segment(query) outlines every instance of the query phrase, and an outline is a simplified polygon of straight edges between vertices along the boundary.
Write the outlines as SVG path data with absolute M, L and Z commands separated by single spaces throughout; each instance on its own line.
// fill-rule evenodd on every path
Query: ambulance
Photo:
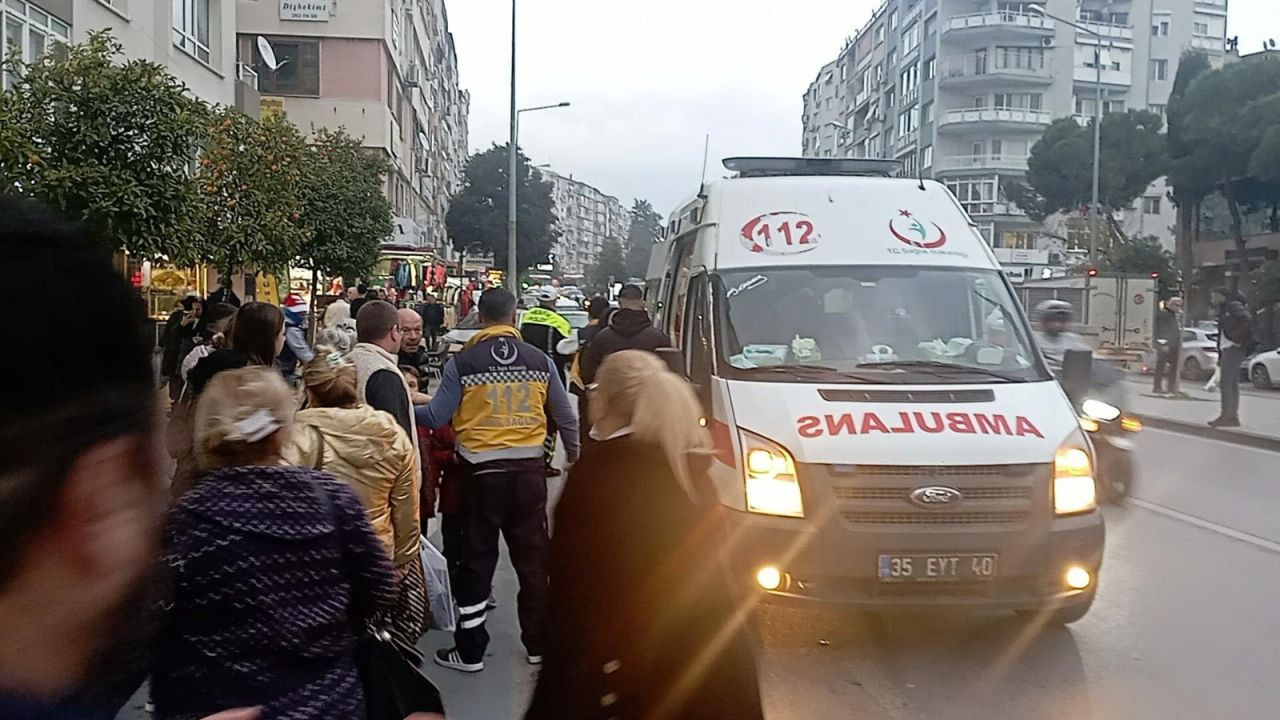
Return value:
M 1104 525 L 1097 503 L 1093 451 L 1072 406 L 1040 357 L 1024 312 L 992 252 L 951 192 L 935 181 L 895 177 L 897 162 L 847 159 L 733 158 L 723 161 L 733 177 L 708 183 L 671 216 L 652 265 L 659 275 L 650 284 L 655 321 L 672 336 L 678 366 L 696 387 L 716 449 L 710 476 L 729 519 L 730 554 L 737 577 L 772 596 L 849 604 L 865 609 L 964 607 L 1014 610 L 1060 624 L 1083 618 L 1094 600 L 1103 553 Z

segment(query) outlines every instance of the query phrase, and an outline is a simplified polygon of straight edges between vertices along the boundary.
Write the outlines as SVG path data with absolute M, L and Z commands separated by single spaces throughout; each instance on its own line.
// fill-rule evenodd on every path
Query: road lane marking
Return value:
M 1129 504 L 1169 518 L 1181 521 L 1200 528 L 1253 546 L 1273 553 L 1280 554 L 1280 543 L 1255 535 L 1237 530 L 1151 502 L 1132 497 L 1127 500 Z

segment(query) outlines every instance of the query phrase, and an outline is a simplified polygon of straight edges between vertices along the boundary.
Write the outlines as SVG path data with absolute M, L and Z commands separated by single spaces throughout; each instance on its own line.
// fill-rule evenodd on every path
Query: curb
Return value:
M 1152 428 L 1185 434 L 1190 434 L 1236 445 L 1280 453 L 1280 438 L 1239 431 L 1209 427 L 1203 424 L 1191 423 L 1152 416 L 1140 416 L 1144 425 Z

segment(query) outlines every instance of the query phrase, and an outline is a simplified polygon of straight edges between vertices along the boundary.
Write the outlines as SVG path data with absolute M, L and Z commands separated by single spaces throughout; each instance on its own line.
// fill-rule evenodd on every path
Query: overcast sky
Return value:
M 573 107 L 522 115 L 520 144 L 533 159 L 615 195 L 628 205 L 635 197 L 648 198 L 663 216 L 696 190 L 702 163 L 704 136 L 711 134 L 709 176 L 722 171 L 718 160 L 729 155 L 799 155 L 803 93 L 821 66 L 837 55 L 843 40 L 866 22 L 879 0 L 520 0 L 518 104 L 523 107 L 570 101 Z M 510 0 L 448 0 L 449 21 L 456 40 L 462 84 L 471 92 L 470 142 L 473 149 L 483 149 L 508 137 Z M 1264 37 L 1280 37 L 1280 0 L 1230 0 L 1229 35 L 1239 35 L 1246 53 L 1260 49 Z

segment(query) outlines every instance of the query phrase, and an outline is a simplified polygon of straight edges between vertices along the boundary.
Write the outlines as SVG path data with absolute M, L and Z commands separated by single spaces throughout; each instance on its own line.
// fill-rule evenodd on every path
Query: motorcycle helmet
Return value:
M 1059 320 L 1066 323 L 1070 323 L 1073 319 L 1074 311 L 1072 304 L 1066 301 L 1058 299 L 1051 299 L 1040 302 L 1037 306 L 1036 311 L 1038 321 L 1042 323 L 1051 320 Z

